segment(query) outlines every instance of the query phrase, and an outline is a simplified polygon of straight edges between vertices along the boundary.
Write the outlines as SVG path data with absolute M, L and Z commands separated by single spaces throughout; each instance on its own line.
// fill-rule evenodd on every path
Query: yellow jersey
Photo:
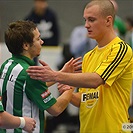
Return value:
M 132 51 L 129 45 L 127 44 L 122 40 L 118 37 L 114 39 L 108 44 L 104 47 L 100 48 L 97 46 L 91 51 L 87 53 L 84 57 L 82 67 L 82 72 L 85 73 L 89 72 L 92 73 L 96 73 L 100 75 L 101 77 L 105 82 L 105 84 L 101 85 L 95 89 L 91 88 L 80 88 L 78 91 L 82 93 L 81 97 L 80 112 L 80 133 L 124 133 L 126 132 L 122 130 L 122 123 L 126 123 L 129 122 L 128 119 L 128 110 L 127 112 L 130 102 L 130 95 L 132 80 L 133 62 L 133 58 Z

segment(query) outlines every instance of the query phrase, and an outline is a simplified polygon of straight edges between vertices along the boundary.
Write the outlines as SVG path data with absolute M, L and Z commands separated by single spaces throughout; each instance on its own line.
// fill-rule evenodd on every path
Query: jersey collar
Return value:
M 28 63 L 28 64 L 32 66 L 35 65 L 35 62 L 27 57 L 22 55 L 12 55 L 12 59 L 13 59 L 18 62 L 24 61 Z M 21 59 L 21 60 L 20 61 L 20 59 Z

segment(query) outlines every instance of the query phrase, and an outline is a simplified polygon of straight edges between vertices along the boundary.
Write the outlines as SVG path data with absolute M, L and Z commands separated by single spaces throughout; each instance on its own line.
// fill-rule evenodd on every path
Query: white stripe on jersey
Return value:
M 7 97 L 9 97 L 10 97 L 10 101 L 8 98 L 7 99 L 6 111 L 10 113 L 11 114 L 13 114 L 13 103 L 14 89 L 15 82 L 17 77 L 22 70 L 23 69 L 21 65 L 19 64 L 17 65 L 13 68 L 11 73 L 9 77 L 11 77 L 12 74 L 13 76 L 13 82 L 9 81 L 7 83 Z M 13 129 L 9 129 L 5 131 L 8 133 L 14 133 L 14 130 Z M 10 92 L 9 90 L 10 88 Z M 16 71 L 17 70 L 19 71 Z
M 5 66 L 3 70 L 2 76 L 0 77 L 3 77 L 3 74 L 7 73 L 7 71 L 10 65 L 12 64 L 13 60 L 9 60 L 7 64 Z M 0 78 L 0 83 L 1 95 L 2 93 L 2 88 L 4 80 L 3 78 Z
M 36 127 L 33 133 L 37 133 L 40 129 L 40 125 L 39 114 L 39 108 L 35 105 L 37 104 L 35 104 L 28 99 L 27 98 L 26 94 L 24 92 L 23 99 L 23 110 L 22 108 L 23 112 L 23 116 L 31 117 L 35 119 L 36 121 Z M 25 91 L 26 82 L 23 87 L 23 91 Z M 25 133 L 24 130 L 23 133 Z
M 19 64 L 17 64 L 12 70 L 9 77 L 14 76 L 12 77 L 13 81 L 14 82 L 12 82 L 8 80 L 7 85 L 6 89 L 7 87 L 7 98 L 6 111 L 7 111 L 11 114 L 13 114 L 13 107 L 14 93 L 14 88 L 16 79 L 21 71 L 23 70 L 22 66 Z

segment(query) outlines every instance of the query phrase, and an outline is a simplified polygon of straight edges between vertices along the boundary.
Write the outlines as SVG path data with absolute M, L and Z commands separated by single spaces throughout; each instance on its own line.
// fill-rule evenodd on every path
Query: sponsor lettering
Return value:
M 46 103 L 49 102 L 53 97 L 51 94 L 50 96 L 49 96 L 43 100 L 45 104 Z
M 84 93 L 82 95 L 82 102 L 85 102 L 86 100 L 97 99 L 99 98 L 99 93 L 97 92 L 94 92 L 90 93 L 86 93 L 88 94 Z
M 86 93 L 82 93 L 81 102 L 85 103 L 87 108 L 91 108 L 96 105 L 97 102 L 99 98 L 99 90 L 95 90 L 97 91 L 89 91 Z
M 41 96 L 43 99 L 47 97 L 48 97 L 48 95 L 52 94 L 48 91 L 50 90 L 47 90 L 41 94 Z

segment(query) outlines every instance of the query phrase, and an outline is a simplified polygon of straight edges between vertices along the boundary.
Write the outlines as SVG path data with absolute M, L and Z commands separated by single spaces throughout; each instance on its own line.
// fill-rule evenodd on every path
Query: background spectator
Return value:
M 37 24 L 37 28 L 39 29 L 41 35 L 41 39 L 44 41 L 44 45 L 47 46 L 57 46 L 59 43 L 59 29 L 57 19 L 56 13 L 52 10 L 49 8 L 47 0 L 34 0 L 34 6 L 30 13 L 26 16 L 25 20 L 29 20 L 32 21 Z
M 127 17 L 126 18 L 126 24 L 127 32 L 125 38 L 125 40 L 131 47 L 133 50 L 133 17 L 131 16 Z
M 113 3 L 116 14 L 114 22 L 114 29 L 115 31 L 118 36 L 124 38 L 124 37 L 126 33 L 126 27 L 124 22 L 121 17 L 117 15 L 118 9 L 118 5 L 116 1 L 117 0 L 109 0 Z
M 73 57 L 77 57 L 82 56 L 83 57 L 85 53 L 86 53 L 91 50 L 96 46 L 96 42 L 95 40 L 88 37 L 86 27 L 85 29 L 84 25 L 80 25 L 82 26 L 76 26 L 73 30 L 70 37 L 70 49 L 71 53 L 75 56 Z

